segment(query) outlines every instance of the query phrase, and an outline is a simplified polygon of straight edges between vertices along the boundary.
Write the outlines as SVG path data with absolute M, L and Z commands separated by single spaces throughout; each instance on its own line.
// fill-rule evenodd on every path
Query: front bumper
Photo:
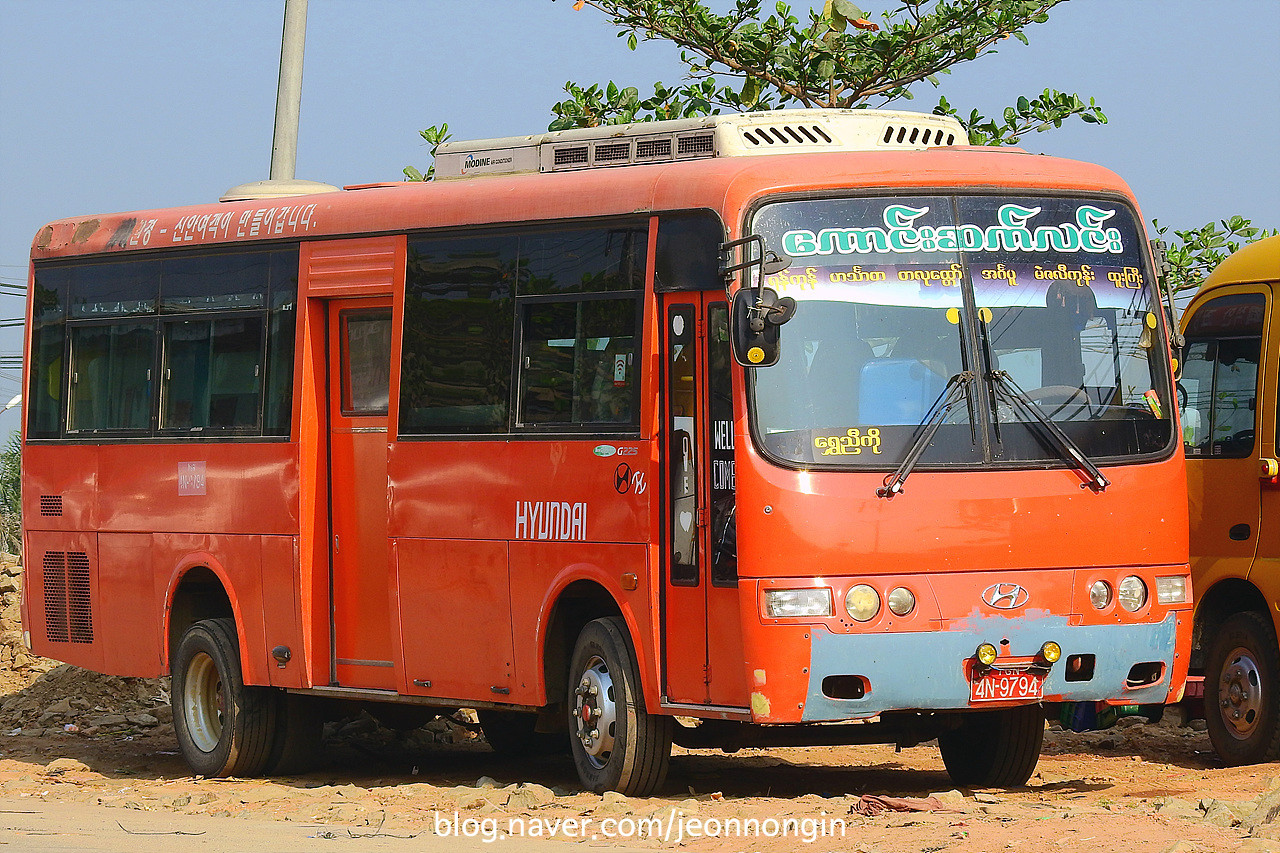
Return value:
M 1164 704 L 1177 675 L 1175 667 L 1178 612 L 1169 612 L 1161 623 L 1088 625 L 1070 625 L 1067 617 L 1055 616 L 1016 620 L 978 616 L 965 620 L 964 627 L 941 631 L 870 634 L 834 634 L 819 626 L 812 627 L 807 692 L 799 722 L 820 722 L 867 718 L 891 710 L 950 710 L 971 707 L 967 665 L 981 642 L 991 642 L 1016 657 L 1033 656 L 1047 640 L 1061 645 L 1063 657 L 1050 668 L 1044 683 L 1044 701 L 1110 701 L 1126 704 Z M 863 679 L 868 688 L 862 698 L 833 698 L 822 691 L 824 680 L 831 676 L 854 676 Z M 1148 663 L 1163 663 L 1159 680 L 1139 686 L 1126 684 L 1133 666 Z M 1092 655 L 1092 676 L 1086 680 L 1067 680 L 1067 660 L 1077 656 Z

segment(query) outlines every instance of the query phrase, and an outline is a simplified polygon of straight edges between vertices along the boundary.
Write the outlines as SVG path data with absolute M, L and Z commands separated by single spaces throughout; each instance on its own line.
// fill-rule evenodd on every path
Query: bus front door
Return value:
M 1264 383 L 1267 295 L 1265 287 L 1250 285 L 1229 289 L 1197 306 L 1187 325 L 1182 375 L 1178 383 L 1190 497 L 1190 541 L 1196 592 L 1201 593 L 1222 578 L 1248 578 L 1256 556 L 1278 552 L 1263 533 L 1265 516 L 1263 503 L 1271 504 L 1276 495 L 1259 482 L 1262 458 L 1273 456 L 1266 443 L 1267 388 Z
M 332 676 L 337 685 L 390 690 L 396 687 L 393 655 L 388 546 L 387 501 L 387 437 L 392 307 L 387 297 L 331 300 L 328 307 L 329 369 L 329 477 L 331 514 Z
M 733 421 L 727 305 L 721 292 L 675 294 L 665 303 L 664 322 L 664 514 L 663 643 L 664 697 L 668 703 L 739 708 L 747 704 L 736 568 L 733 433 Z

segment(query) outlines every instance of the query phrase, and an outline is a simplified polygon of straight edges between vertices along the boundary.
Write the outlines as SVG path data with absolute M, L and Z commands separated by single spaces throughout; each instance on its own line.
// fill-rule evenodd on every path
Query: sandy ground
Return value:
M 194 778 L 178 756 L 170 728 L 163 725 L 87 735 L 48 727 L 42 735 L 0 734 L 0 813 L 15 803 L 62 803 L 108 809 L 123 830 L 131 817 L 180 821 L 205 815 L 306 825 L 311 839 L 361 836 L 428 841 L 460 836 L 484 843 L 504 835 L 607 847 L 709 851 L 1021 851 L 1108 850 L 1143 851 L 1280 851 L 1280 823 L 1258 821 L 1280 795 L 1280 765 L 1221 768 L 1204 733 L 1167 721 L 1155 726 L 1134 722 L 1106 732 L 1079 734 L 1050 730 L 1037 773 L 1022 790 L 952 790 L 935 747 L 865 747 L 747 750 L 731 755 L 677 749 L 663 796 L 639 798 L 582 793 L 568 758 L 515 760 L 498 757 L 480 742 L 429 745 L 350 740 L 332 745 L 326 768 L 303 776 L 260 780 Z M 944 809 L 862 816 L 854 810 L 863 794 L 924 798 L 936 794 Z

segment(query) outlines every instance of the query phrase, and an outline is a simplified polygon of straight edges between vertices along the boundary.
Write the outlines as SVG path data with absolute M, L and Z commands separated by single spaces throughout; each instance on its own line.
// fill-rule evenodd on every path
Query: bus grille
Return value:
M 88 553 L 79 551 L 46 551 L 43 557 L 43 589 L 45 609 L 46 636 L 49 642 L 94 643 L 91 589 L 91 575 Z

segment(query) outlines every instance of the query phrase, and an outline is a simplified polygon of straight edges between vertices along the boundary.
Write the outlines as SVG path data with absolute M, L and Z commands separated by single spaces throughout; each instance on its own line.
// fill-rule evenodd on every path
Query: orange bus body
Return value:
M 731 158 L 662 165 L 357 188 L 321 195 L 67 219 L 46 226 L 33 241 L 32 291 L 43 263 L 246 246 L 298 246 L 292 405 L 286 436 L 203 440 L 154 433 L 143 439 L 26 436 L 23 452 L 26 585 L 24 619 L 33 651 L 91 669 L 128 676 L 164 676 L 185 629 L 202 618 L 233 617 L 244 683 L 308 694 L 485 708 L 546 709 L 564 702 L 569 655 L 577 633 L 590 619 L 616 613 L 633 643 L 643 708 L 649 714 L 762 725 L 872 719 L 901 710 L 944 711 L 1025 705 L 1026 699 L 982 703 L 972 696 L 977 645 L 991 642 L 1001 663 L 1033 663 L 1047 641 L 1060 644 L 1064 663 L 1047 668 L 1042 700 L 1155 705 L 1181 696 L 1190 648 L 1190 600 L 1156 602 L 1157 577 L 1187 575 L 1186 468 L 1173 447 L 1141 463 L 1106 466 L 1106 490 L 1086 490 L 1076 469 L 1059 464 L 983 470 L 919 470 L 901 495 L 878 498 L 885 471 L 834 471 L 776 464 L 753 437 L 745 372 L 732 370 L 732 456 L 736 486 L 737 583 L 685 586 L 670 582 L 671 480 L 667 446 L 666 331 L 681 310 L 701 324 L 723 291 L 655 292 L 653 273 L 662 219 L 667 212 L 712 211 L 732 238 L 744 236 L 748 214 L 768 199 L 924 192 L 1100 196 L 1136 207 L 1125 184 L 1101 167 L 1008 151 L 963 149 Z M 529 223 L 606 222 L 621 216 L 647 230 L 646 275 L 635 355 L 639 413 L 634 431 L 407 440 L 399 436 L 409 234 L 477 233 Z M 384 413 L 346 417 L 332 388 L 334 324 L 370 310 L 391 312 L 389 396 Z M 768 590 L 826 588 L 836 604 L 829 616 L 766 617 Z M 855 585 L 868 584 L 883 601 L 898 586 L 912 590 L 917 605 L 903 617 L 882 606 L 868 622 L 849 618 L 840 604 Z M 1133 574 L 1153 593 L 1137 611 L 1090 605 L 1090 587 L 1099 579 L 1115 590 Z M 365 529 L 364 556 L 340 564 L 347 533 Z M 699 469 L 696 502 L 706 514 L 710 475 Z M 1016 586 L 1032 597 L 1011 607 L 998 596 Z M 698 516 L 697 536 L 710 551 L 706 518 Z M 1167 357 L 1162 320 L 1156 351 Z M 1074 678 L 1066 661 L 1089 670 Z M 909 743 L 909 729 L 888 736 Z M 703 410 L 698 429 L 713 429 Z

